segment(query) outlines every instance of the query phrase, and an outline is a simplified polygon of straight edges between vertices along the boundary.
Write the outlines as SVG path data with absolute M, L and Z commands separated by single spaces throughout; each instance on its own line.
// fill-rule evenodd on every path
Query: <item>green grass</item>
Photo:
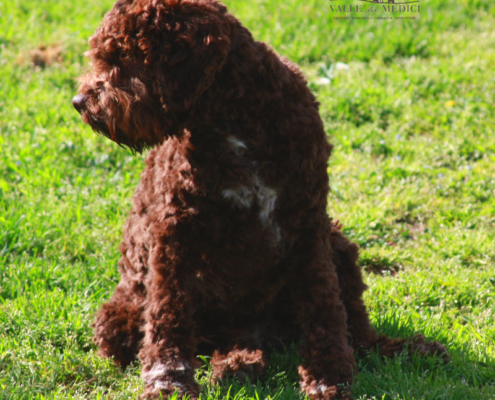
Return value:
M 301 64 L 321 104 L 321 112 L 335 148 L 329 169 L 333 189 L 329 203 L 329 214 L 344 222 L 345 232 L 362 247 L 360 262 L 368 270 L 384 268 L 383 275 L 364 273 L 370 287 L 365 297 L 374 323 L 379 332 L 394 336 L 409 336 L 420 333 L 449 347 L 452 361 L 446 365 L 434 359 L 400 357 L 385 362 L 372 353 L 359 359 L 359 379 L 353 388 L 354 399 L 495 399 L 495 74 L 495 5 L 489 0 L 421 1 L 422 10 L 417 20 L 335 20 L 329 6 L 351 4 L 347 1 L 311 0 L 301 1 L 230 0 L 227 6 L 251 29 L 256 38 L 270 43 L 278 52 Z M 90 324 L 97 308 L 110 295 L 117 282 L 118 245 L 132 194 L 143 166 L 144 157 L 134 156 L 84 127 L 69 101 L 75 92 L 74 79 L 84 71 L 86 42 L 113 1 L 21 0 L 0 2 L 0 399 L 133 399 L 142 391 L 138 364 L 124 372 L 95 355 Z M 233 380 L 216 387 L 209 384 L 207 366 L 197 373 L 203 386 L 203 399 L 303 399 L 297 388 L 297 358 L 294 348 L 274 356 L 268 375 L 256 384 L 243 385 Z M 40 45 L 61 45 L 62 59 L 43 69 L 29 65 L 30 52 Z M 336 62 L 346 63 L 350 69 L 335 69 Z

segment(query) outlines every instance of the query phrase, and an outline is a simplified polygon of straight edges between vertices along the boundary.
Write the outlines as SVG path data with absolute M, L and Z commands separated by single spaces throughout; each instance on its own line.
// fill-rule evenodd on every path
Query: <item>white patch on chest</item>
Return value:
M 265 185 L 257 175 L 253 175 L 244 185 L 234 188 L 224 189 L 222 192 L 222 197 L 231 201 L 235 207 L 249 209 L 257 204 L 259 208 L 259 218 L 262 224 L 273 232 L 273 241 L 278 242 L 281 240 L 280 229 L 273 219 L 272 214 L 276 207 L 277 195 L 276 190 Z M 229 136 L 226 140 L 232 149 L 240 156 L 247 148 L 246 144 L 234 136 Z
M 254 189 L 259 203 L 260 209 L 260 218 L 263 224 L 268 225 L 270 216 L 274 210 L 277 198 L 277 194 L 275 190 L 263 185 L 257 176 L 255 176 L 254 183 Z
M 259 218 L 265 224 L 269 224 L 269 220 L 272 213 L 275 208 L 277 198 L 277 194 L 275 190 L 269 187 L 262 185 L 258 177 L 256 175 L 253 180 L 254 182 L 249 186 L 243 186 L 233 189 L 226 189 L 222 191 L 222 195 L 225 199 L 229 199 L 237 206 L 241 208 L 251 208 L 256 201 L 260 208 Z
M 246 144 L 236 137 L 234 136 L 229 136 L 228 138 L 227 136 L 227 141 L 232 148 L 237 152 L 240 150 L 246 150 L 247 148 Z
M 245 186 L 241 186 L 235 189 L 226 189 L 222 191 L 222 195 L 225 199 L 229 199 L 236 205 L 242 208 L 250 208 L 253 203 L 253 191 Z
M 254 183 L 250 187 L 242 186 L 235 189 L 226 189 L 222 191 L 222 196 L 226 199 L 231 200 L 234 205 L 240 208 L 250 209 L 255 203 L 259 205 L 259 215 L 260 221 L 265 228 L 269 228 L 272 232 L 274 242 L 278 243 L 281 239 L 280 228 L 272 218 L 272 214 L 276 206 L 277 192 L 272 188 L 262 185 L 258 177 L 253 178 Z

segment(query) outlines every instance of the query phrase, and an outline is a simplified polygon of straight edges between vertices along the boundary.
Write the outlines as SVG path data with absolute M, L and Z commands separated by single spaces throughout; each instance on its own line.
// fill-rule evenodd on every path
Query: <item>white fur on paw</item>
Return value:
M 147 384 L 153 385 L 158 389 L 162 389 L 167 388 L 164 386 L 158 388 L 157 385 L 166 385 L 170 386 L 170 382 L 160 379 L 166 377 L 169 372 L 176 371 L 184 372 L 192 369 L 191 365 L 186 361 L 180 361 L 171 361 L 165 362 L 159 361 L 155 363 L 149 371 L 143 371 L 142 374 L 143 381 Z

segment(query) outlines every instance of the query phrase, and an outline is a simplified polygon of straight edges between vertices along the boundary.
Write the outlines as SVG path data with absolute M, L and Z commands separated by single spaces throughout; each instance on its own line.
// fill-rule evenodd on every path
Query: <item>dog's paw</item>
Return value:
M 176 393 L 178 394 L 177 399 L 181 399 L 186 398 L 192 400 L 197 400 L 199 396 L 199 387 L 194 389 L 185 390 L 181 383 L 177 382 L 161 382 L 161 383 L 152 387 L 145 386 L 145 392 L 138 398 L 141 400 L 163 399 L 164 400 L 168 399 Z
M 140 396 L 140 400 L 159 399 L 167 399 L 177 391 L 179 400 L 188 394 L 190 400 L 196 400 L 199 395 L 199 386 L 194 377 L 194 370 L 187 362 L 165 363 L 156 363 L 153 367 L 142 372 L 142 377 L 145 383 L 145 392 Z
M 424 336 L 420 334 L 415 336 L 409 341 L 408 345 L 410 353 L 416 353 L 422 356 L 434 356 L 440 358 L 446 362 L 450 360 L 450 355 L 449 355 L 446 347 L 437 341 L 428 342 Z
M 352 383 L 352 372 L 345 376 L 335 376 L 331 377 L 331 373 L 324 375 L 320 375 L 318 379 L 304 367 L 302 365 L 297 369 L 301 378 L 300 382 L 300 386 L 304 393 L 312 400 L 350 400 L 351 396 L 349 383 Z M 320 368 L 315 371 L 321 372 Z
M 170 380 L 164 381 L 156 380 L 153 385 L 146 385 L 145 390 L 139 398 L 141 400 L 161 399 L 166 400 L 177 392 L 177 398 L 182 400 L 186 395 L 189 400 L 197 400 L 199 396 L 199 385 L 195 382 L 187 382 Z
M 379 351 L 382 356 L 390 358 L 396 356 L 406 350 L 410 355 L 417 354 L 421 356 L 425 356 L 430 357 L 434 356 L 439 358 L 446 362 L 451 360 L 446 347 L 437 341 L 428 342 L 424 336 L 420 334 L 416 334 L 412 339 L 394 338 L 390 338 L 383 335 L 379 337 L 376 344 L 377 344 Z
M 221 355 L 215 351 L 212 361 L 213 370 L 212 379 L 215 383 L 227 376 L 233 376 L 242 382 L 251 381 L 251 382 L 255 381 L 258 377 L 267 367 L 267 363 L 261 350 L 250 351 L 245 349 L 241 350 L 236 349 L 230 352 L 226 355 Z
M 308 383 L 301 382 L 301 387 L 310 400 L 351 400 L 351 395 L 350 391 L 347 386 L 341 385 L 327 385 L 323 383 L 317 381 L 313 381 Z

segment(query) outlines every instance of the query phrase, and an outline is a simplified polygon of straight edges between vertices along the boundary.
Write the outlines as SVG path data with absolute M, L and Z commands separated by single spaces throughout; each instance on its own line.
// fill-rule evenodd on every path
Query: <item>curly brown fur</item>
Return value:
M 382 346 L 385 354 L 393 354 L 406 344 L 375 335 L 361 297 L 365 288 L 357 262 L 358 251 L 326 214 L 328 190 L 327 160 L 331 152 L 318 111 L 318 104 L 297 66 L 275 54 L 266 44 L 254 41 L 250 33 L 220 4 L 211 0 L 119 0 L 90 41 L 92 70 L 80 78 L 80 90 L 72 101 L 85 123 L 114 141 L 135 151 L 151 148 L 140 183 L 135 192 L 131 214 L 124 231 L 120 266 L 121 281 L 112 297 L 98 312 L 95 324 L 95 340 L 101 353 L 124 367 L 138 355 L 141 360 L 146 399 L 175 392 L 197 398 L 200 388 L 193 378 L 197 352 L 211 353 L 215 380 L 228 374 L 254 378 L 267 368 L 266 344 L 302 339 L 301 387 L 313 399 L 329 399 L 346 396 L 340 386 L 351 382 L 356 372 L 353 348 Z M 415 341 L 415 346 L 431 353 L 440 350 Z
M 234 345 L 234 348 L 223 354 L 217 349 L 213 354 L 211 362 L 213 369 L 212 380 L 217 381 L 223 379 L 228 374 L 234 376 L 240 380 L 245 382 L 248 378 L 251 381 L 256 380 L 260 374 L 264 372 L 268 365 L 265 353 L 260 349 L 256 349 L 252 350 Z

